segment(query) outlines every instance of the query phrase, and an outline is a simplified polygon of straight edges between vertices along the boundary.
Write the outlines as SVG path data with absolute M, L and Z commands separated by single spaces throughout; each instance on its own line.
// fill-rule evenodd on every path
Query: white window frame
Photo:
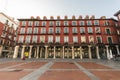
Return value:
M 77 28 L 78 27 L 73 27 L 72 29 L 72 33 L 78 33 Z
M 34 24 L 34 26 L 39 26 L 39 21 L 35 21 Z
M 44 34 L 46 33 L 46 28 L 41 28 L 41 33 Z
M 86 43 L 86 36 L 81 36 L 81 43 Z M 83 39 L 84 39 L 84 40 L 83 41 Z
M 28 26 L 32 26 L 33 25 L 33 21 L 28 21 Z
M 61 22 L 60 21 L 56 21 L 56 26 L 61 26 Z
M 92 21 L 88 20 L 90 21 L 87 21 L 87 25 L 90 26 L 92 26 Z
M 20 34 L 24 34 L 25 32 L 25 28 L 21 28 L 20 30 Z
M 68 36 L 64 36 L 64 43 L 68 42 L 67 43 L 69 42 L 69 37 Z
M 48 36 L 48 43 L 53 43 L 53 36 L 49 35 L 51 36 Z
M 26 21 L 22 21 L 21 24 L 21 26 L 26 26 Z
M 106 28 L 105 30 L 106 34 L 111 34 L 111 29 L 110 28 Z M 110 33 L 107 33 L 107 29 L 109 29 Z
M 73 41 L 74 43 L 78 43 L 78 36 L 73 36 Z
M 80 26 L 85 26 L 85 22 L 83 21 L 81 21 L 79 22 Z
M 53 34 L 54 33 L 53 28 L 49 28 L 49 34 Z
M 93 42 L 94 44 L 94 36 L 89 36 L 89 43 Z
M 85 33 L 85 27 L 80 27 L 80 33 Z
M 49 21 L 49 26 L 54 26 L 54 21 Z
M 101 33 L 101 31 L 100 27 L 95 27 L 95 33 Z
M 86 28 L 88 29 L 88 33 L 93 33 L 93 28 L 91 27 Z
M 99 20 L 94 20 L 94 25 L 97 26 L 99 25 Z
M 32 38 L 32 41 L 33 43 L 37 43 L 38 36 L 34 35 Z
M 25 43 L 30 43 L 31 37 L 32 36 L 26 36 Z
M 64 27 L 64 33 L 69 33 L 69 28 L 68 27 Z
M 44 44 L 45 40 L 45 36 L 43 35 L 42 35 L 40 37 L 40 43 L 43 42 Z
M 55 38 L 55 42 L 58 43 L 60 43 L 60 36 L 56 36 Z
M 46 21 L 42 21 L 42 26 L 46 26 Z
M 56 27 L 56 33 L 60 33 L 61 32 L 61 28 L 60 27 Z
M 27 34 L 32 34 L 32 28 L 27 28 Z
M 19 36 L 18 44 L 19 43 L 23 43 L 24 40 L 24 36 Z
M 33 33 L 36 34 L 38 34 L 38 28 L 34 28 L 34 29 Z
M 69 26 L 68 21 L 64 21 L 64 26 L 68 26 L 68 24 Z
M 77 26 L 77 21 L 72 21 L 72 26 Z

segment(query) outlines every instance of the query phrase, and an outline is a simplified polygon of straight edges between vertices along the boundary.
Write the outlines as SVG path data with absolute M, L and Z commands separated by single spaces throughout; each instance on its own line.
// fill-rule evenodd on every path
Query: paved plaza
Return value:
M 92 60 L 86 59 L 81 60 L 79 59 L 74 59 L 76 60 L 68 59 L 46 59 L 48 60 L 42 59 L 29 59 L 23 60 L 19 59 L 1 58 L 0 61 L 0 80 L 120 80 L 120 61 L 107 60 L 103 60 L 91 59 Z

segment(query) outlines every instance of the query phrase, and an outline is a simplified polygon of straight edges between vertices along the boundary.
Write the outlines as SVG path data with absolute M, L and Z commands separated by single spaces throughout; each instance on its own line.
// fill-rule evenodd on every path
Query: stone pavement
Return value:
M 74 59 L 76 60 L 68 59 L 55 59 L 57 60 L 51 59 L 46 59 L 48 60 L 42 59 L 29 59 L 23 60 L 19 59 L 1 58 L 0 61 L 0 80 L 120 80 L 120 61 L 106 60 L 102 60 L 90 59 L 92 60 L 86 59 L 81 60 L 79 59 Z

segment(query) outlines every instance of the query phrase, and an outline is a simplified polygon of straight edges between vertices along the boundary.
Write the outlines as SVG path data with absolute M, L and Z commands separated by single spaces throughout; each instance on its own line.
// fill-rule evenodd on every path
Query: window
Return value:
M 81 36 L 81 43 L 86 43 L 86 37 L 85 36 Z
M 60 26 L 61 25 L 60 21 L 56 21 L 56 26 Z
M 33 22 L 32 21 L 28 21 L 28 26 L 32 26 L 33 24 Z
M 108 37 L 107 40 L 109 44 L 112 44 L 112 37 Z
M 88 33 L 93 33 L 93 31 L 92 27 L 88 27 Z
M 76 21 L 72 21 L 72 26 L 77 26 L 77 22 Z
M 29 43 L 30 43 L 31 36 L 26 36 L 26 41 L 24 42 Z
M 64 36 L 64 43 L 67 43 L 69 41 L 68 36 Z
M 77 28 L 75 27 L 72 28 L 72 33 L 77 33 Z
M 102 43 L 102 39 L 101 36 L 97 36 L 96 39 L 97 37 L 97 43 Z
M 34 28 L 34 34 L 38 34 L 38 28 Z
M 92 43 L 94 42 L 94 37 L 93 36 L 89 36 L 89 42 Z
M 84 21 L 80 21 L 80 26 L 84 26 L 85 25 Z
M 95 20 L 94 23 L 95 26 L 98 26 L 99 24 L 99 20 Z
M 53 43 L 53 36 L 48 36 L 48 43 Z
M 67 27 L 64 28 L 64 31 L 65 35 L 67 33 L 69 33 L 69 31 Z
M 74 43 L 78 43 L 78 37 L 77 36 L 73 36 L 73 41 Z
M 91 21 L 87 21 L 87 25 L 90 26 L 92 25 L 92 22 Z
M 32 32 L 32 28 L 27 28 L 27 34 L 31 34 Z
M 20 34 L 24 34 L 25 32 L 25 28 L 21 28 L 20 33 Z
M 45 41 L 45 36 L 40 36 L 40 43 L 44 43 Z
M 110 34 L 111 33 L 109 28 L 106 29 L 106 34 Z
M 34 26 L 39 26 L 39 21 L 35 21 L 34 24 Z
M 44 34 L 46 33 L 46 28 L 41 28 L 41 33 Z
M 49 24 L 49 26 L 54 26 L 54 22 L 52 21 L 50 21 Z
M 19 43 L 23 43 L 24 37 L 25 36 L 19 36 L 18 44 Z
M 95 30 L 96 33 L 101 33 L 100 27 L 96 27 Z
M 37 36 L 33 36 L 32 41 L 33 43 L 37 43 Z
M 117 29 L 117 34 L 120 35 L 120 31 L 118 30 Z
M 85 33 L 85 28 L 84 27 L 80 27 L 80 32 L 81 34 Z
M 53 28 L 49 28 L 49 34 L 52 34 L 53 32 Z
M 60 28 L 57 27 L 56 29 L 56 33 L 60 33 Z
M 60 43 L 60 36 L 56 36 L 55 39 L 56 42 L 59 43 Z
M 68 26 L 68 21 L 64 21 L 64 26 Z
M 46 21 L 43 21 L 42 24 L 42 26 L 46 26 Z
M 26 26 L 26 21 L 22 21 L 22 26 Z
M 109 26 L 109 22 L 107 21 L 105 21 L 104 24 L 104 26 Z
M 118 23 L 116 21 L 115 26 L 118 27 Z

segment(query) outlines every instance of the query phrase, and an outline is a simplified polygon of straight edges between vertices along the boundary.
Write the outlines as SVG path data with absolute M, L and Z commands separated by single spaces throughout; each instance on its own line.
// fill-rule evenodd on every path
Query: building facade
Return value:
M 16 44 L 15 45 L 16 33 L 16 29 L 18 26 L 18 25 L 14 20 L 3 13 L 0 13 L 0 57 L 12 57 L 14 52 L 14 48 Z
M 24 56 L 28 58 L 43 58 L 48 59 L 46 58 L 51 58 L 55 59 L 58 58 L 65 59 L 63 58 L 80 59 L 88 58 L 91 59 L 95 58 L 98 59 L 108 59 L 112 58 L 112 55 L 119 54 L 120 48 L 120 41 L 118 37 L 119 36 L 117 33 L 118 21 L 114 19 L 110 18 L 105 18 L 107 17 L 103 16 L 100 18 L 95 18 L 95 16 L 93 16 L 89 17 L 88 15 L 84 18 L 81 17 L 83 16 L 79 16 L 79 18 L 76 18 L 74 15 L 70 20 L 66 15 L 62 20 L 59 15 L 55 20 L 53 16 L 51 16 L 49 20 L 45 15 L 42 20 L 38 15 L 36 18 L 32 17 L 28 19 L 17 19 L 19 20 L 19 24 L 17 41 L 17 45 L 16 45 L 13 58 L 17 58 L 18 57 L 23 58 Z

